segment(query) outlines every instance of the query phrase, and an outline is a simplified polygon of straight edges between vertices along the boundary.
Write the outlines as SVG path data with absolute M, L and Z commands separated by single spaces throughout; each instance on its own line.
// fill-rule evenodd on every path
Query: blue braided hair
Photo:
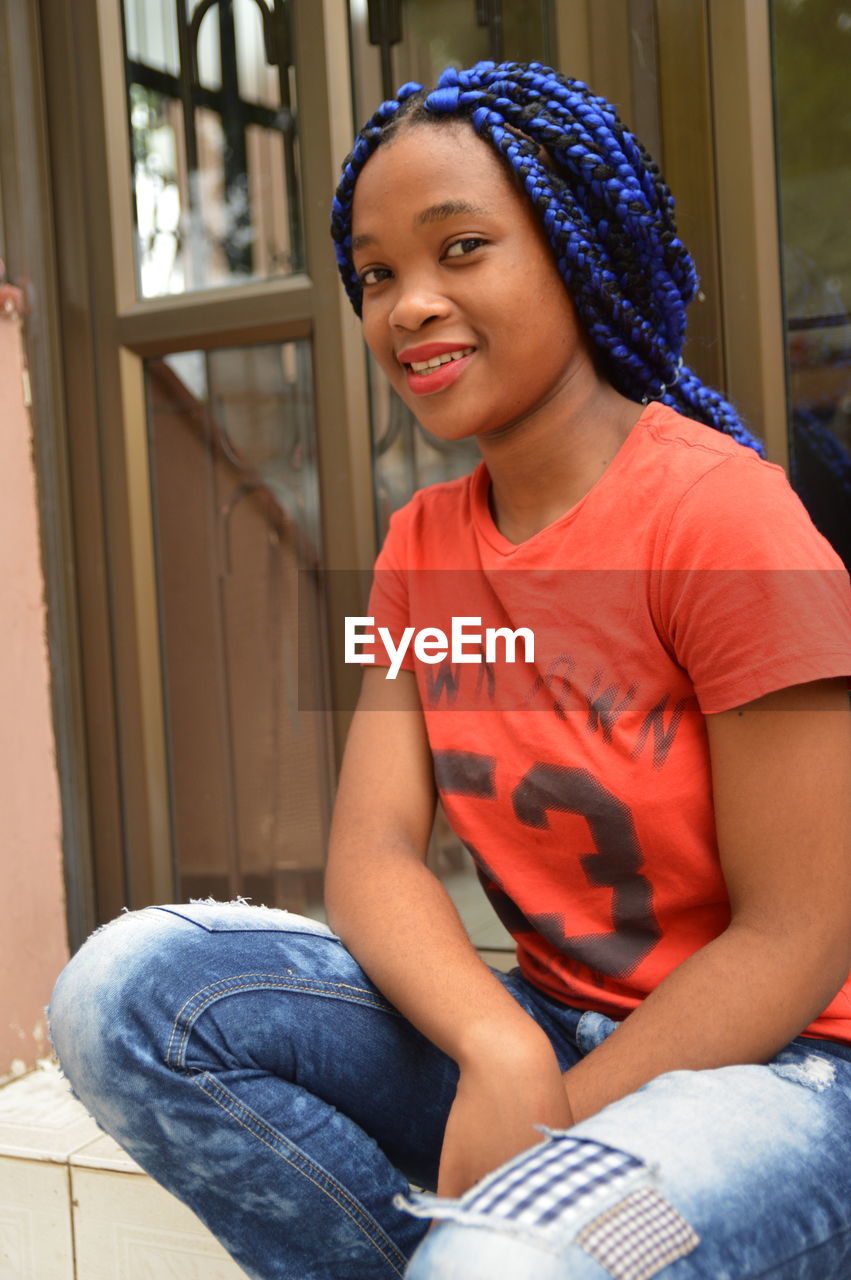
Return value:
M 673 199 L 658 167 L 606 100 L 593 94 L 583 82 L 565 77 L 542 64 L 481 62 L 466 70 L 446 69 L 430 91 L 415 83 L 404 84 L 395 98 L 382 104 L 359 133 L 344 166 L 332 206 L 331 228 L 341 277 L 356 314 L 361 315 L 362 293 L 351 254 L 352 201 L 357 178 L 372 153 L 405 126 L 467 119 L 480 137 L 496 150 L 527 194 L 547 233 L 559 271 L 571 295 L 602 372 L 619 392 L 640 403 L 656 398 L 686 415 L 724 432 L 763 455 L 763 445 L 744 426 L 732 405 L 681 361 L 685 331 L 685 308 L 697 292 L 698 282 L 692 259 L 677 235 Z

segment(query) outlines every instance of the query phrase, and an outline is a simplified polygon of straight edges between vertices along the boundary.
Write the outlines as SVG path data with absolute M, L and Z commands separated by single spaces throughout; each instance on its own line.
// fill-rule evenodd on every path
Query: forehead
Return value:
M 471 210 L 501 212 L 525 206 L 526 202 L 518 193 L 502 162 L 489 145 L 481 140 L 470 125 L 461 122 L 443 125 L 419 124 L 401 130 L 391 141 L 378 147 L 366 164 L 355 185 L 352 216 L 353 237 L 377 234 L 390 218 L 395 222 L 414 218 L 423 209 L 441 206 L 469 206 Z

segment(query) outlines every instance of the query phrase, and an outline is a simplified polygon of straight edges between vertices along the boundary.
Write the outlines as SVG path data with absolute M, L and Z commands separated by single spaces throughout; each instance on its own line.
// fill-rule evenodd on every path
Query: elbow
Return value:
M 802 971 L 818 989 L 825 1006 L 832 1001 L 848 980 L 851 972 L 851 921 L 833 919 L 826 913 L 822 921 L 814 921 L 809 929 L 802 930 L 800 937 L 792 939 L 794 954 L 798 957 Z
M 823 925 L 821 933 L 813 928 L 802 941 L 799 948 L 800 955 L 807 957 L 806 970 L 818 986 L 824 1009 L 828 1006 L 848 981 L 851 974 L 851 926 L 843 921 L 831 928 Z
M 324 905 L 327 925 L 340 940 L 345 942 L 346 923 L 344 914 L 339 911 L 334 900 L 330 899 L 326 890 Z
M 823 981 L 823 992 L 826 997 L 823 1008 L 826 1008 L 836 997 L 851 977 L 851 949 L 843 937 L 825 958 L 821 970 L 821 974 Z
M 761 927 L 735 919 L 727 931 L 746 941 L 747 950 L 766 974 L 773 974 L 771 981 L 777 992 L 785 992 L 808 1013 L 807 1022 L 812 1021 L 827 1009 L 851 977 L 851 928 L 822 920 L 819 927 L 805 927 L 799 922 L 786 921 L 784 927 Z
M 374 848 L 367 857 L 364 850 L 350 843 L 335 844 L 332 839 L 328 852 L 324 876 L 323 897 L 327 924 L 347 946 L 350 933 L 358 931 L 359 920 L 371 917 L 370 904 L 379 894 L 379 887 L 376 883 Z
M 345 887 L 341 882 L 341 878 L 338 859 L 329 851 L 325 869 L 323 889 L 323 899 L 327 923 L 334 933 L 342 938 L 342 933 L 345 927 L 345 913 L 344 908 L 346 897 Z

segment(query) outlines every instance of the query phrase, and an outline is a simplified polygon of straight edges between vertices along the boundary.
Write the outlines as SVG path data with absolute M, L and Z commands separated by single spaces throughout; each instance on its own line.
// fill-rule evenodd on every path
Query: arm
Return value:
M 667 1070 L 766 1061 L 824 1010 L 846 979 L 851 965 L 851 714 L 844 680 L 824 680 L 783 690 L 738 708 L 707 717 L 719 854 L 731 902 L 732 920 L 726 931 L 675 969 L 608 1039 L 563 1077 L 575 1118 L 580 1120 Z
M 444 1143 L 439 1190 L 446 1195 L 459 1194 L 484 1174 L 540 1139 L 532 1125 L 569 1126 L 570 1115 L 555 1055 L 546 1036 L 478 957 L 446 891 L 424 863 L 435 806 L 433 767 L 414 676 L 404 670 L 391 682 L 380 669 L 365 670 L 361 696 L 347 740 L 332 824 L 326 881 L 326 904 L 331 924 L 377 987 L 425 1036 L 457 1062 L 462 1072 Z

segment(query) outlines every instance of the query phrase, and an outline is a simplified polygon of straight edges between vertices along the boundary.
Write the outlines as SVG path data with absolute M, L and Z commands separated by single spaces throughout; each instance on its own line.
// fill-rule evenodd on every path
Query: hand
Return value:
M 542 1125 L 557 1129 L 569 1128 L 573 1121 L 565 1087 L 554 1052 L 547 1042 L 546 1047 L 536 1046 L 534 1053 L 513 1054 L 507 1062 L 505 1054 L 462 1066 L 455 1099 L 449 1113 L 443 1141 L 437 1190 L 439 1196 L 458 1197 L 489 1173 L 516 1155 L 542 1141 L 542 1136 L 535 1126 Z

